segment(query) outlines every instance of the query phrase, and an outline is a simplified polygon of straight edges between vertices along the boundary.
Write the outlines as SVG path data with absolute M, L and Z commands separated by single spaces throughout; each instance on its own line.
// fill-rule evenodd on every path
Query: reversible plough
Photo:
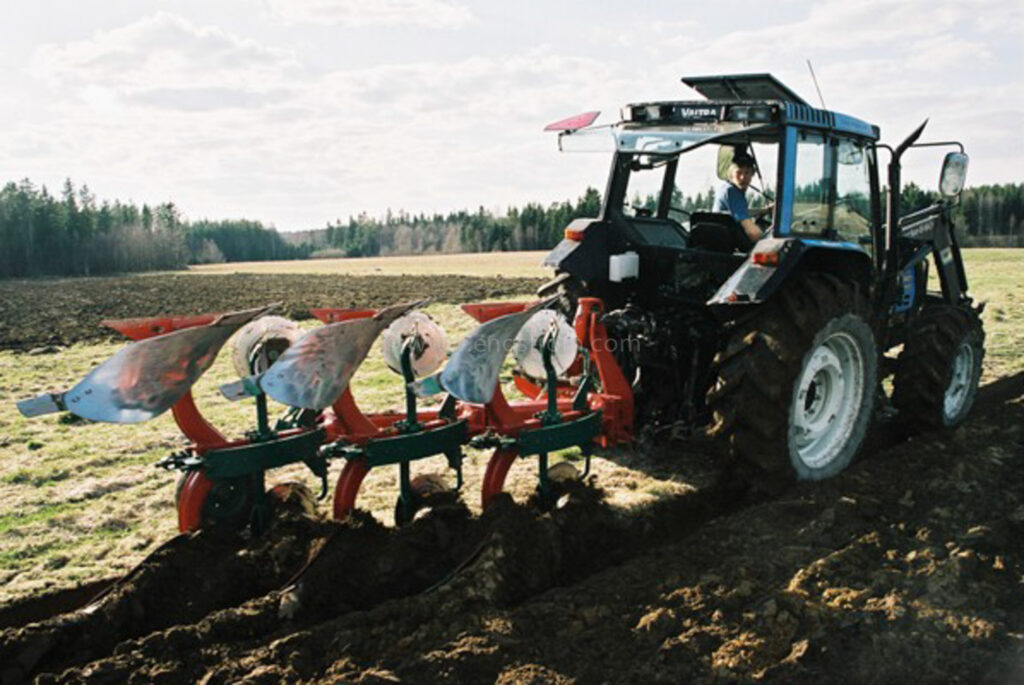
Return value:
M 611 354 L 599 300 L 583 299 L 573 325 L 548 307 L 553 302 L 468 304 L 462 308 L 480 323 L 447 359 L 446 333 L 420 309 L 424 302 L 401 304 L 380 310 L 325 308 L 311 311 L 324 324 L 304 333 L 295 322 L 269 314 L 273 307 L 221 314 L 144 318 L 103 322 L 134 341 L 98 367 L 71 389 L 17 403 L 25 417 L 64 411 L 92 421 L 138 424 L 169 411 L 190 444 L 157 464 L 180 473 L 176 497 L 179 531 L 188 532 L 212 525 L 265 529 L 272 499 L 298 490 L 304 503 L 313 499 L 301 485 L 281 484 L 267 490 L 266 475 L 271 470 L 301 461 L 321 480 L 320 500 L 328 494 L 328 461 L 345 459 L 334 490 L 333 516 L 341 521 L 353 511 L 361 484 L 371 468 L 398 465 L 400 490 L 395 509 L 396 524 L 407 523 L 441 485 L 432 475 L 411 478 L 411 462 L 443 454 L 461 490 L 463 448 L 493 449 L 483 480 L 481 497 L 484 508 L 502 488 L 511 466 L 519 458 L 537 456 L 540 497 L 551 497 L 548 454 L 571 447 L 580 448 L 587 464 L 582 475 L 572 469 L 552 470 L 551 478 L 586 477 L 593 447 L 629 441 L 632 431 L 632 394 Z M 191 390 L 234 334 L 233 361 L 241 379 L 220 387 L 227 399 L 254 401 L 256 426 L 241 437 L 230 437 L 201 414 Z M 386 364 L 404 380 L 405 411 L 365 412 L 357 404 L 349 383 L 379 337 Z M 514 383 L 527 399 L 508 401 L 498 377 L 510 350 L 518 363 Z M 284 416 L 271 423 L 268 398 L 287 406 Z M 420 407 L 420 399 L 438 395 L 443 399 L 429 408 Z

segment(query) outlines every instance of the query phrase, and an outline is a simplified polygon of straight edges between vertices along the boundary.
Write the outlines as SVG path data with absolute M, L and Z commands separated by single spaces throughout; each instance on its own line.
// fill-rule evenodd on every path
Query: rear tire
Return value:
M 894 381 L 893 404 L 898 411 L 901 422 L 912 432 L 953 429 L 965 420 L 974 402 L 980 379 L 985 336 L 981 321 L 976 311 L 968 307 L 945 305 L 927 306 L 910 326 L 904 347 L 898 359 Z
M 708 394 L 708 404 L 715 416 L 710 434 L 726 437 L 739 474 L 760 489 L 774 491 L 793 479 L 818 480 L 835 476 L 847 467 L 863 441 L 869 427 L 877 382 L 877 348 L 869 322 L 869 304 L 856 285 L 826 274 L 807 274 L 791 280 L 775 297 L 735 329 L 724 350 L 716 356 L 718 378 Z

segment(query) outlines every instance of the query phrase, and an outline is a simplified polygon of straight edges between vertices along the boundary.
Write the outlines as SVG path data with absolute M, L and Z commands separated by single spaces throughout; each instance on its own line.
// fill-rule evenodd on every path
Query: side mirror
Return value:
M 939 187 L 941 194 L 946 197 L 954 197 L 960 194 L 964 187 L 969 159 L 967 154 L 960 152 L 952 152 L 945 155 L 940 176 Z
M 735 149 L 732 145 L 721 145 L 718 152 L 717 167 L 717 176 L 720 180 L 729 181 L 729 170 L 733 160 Z

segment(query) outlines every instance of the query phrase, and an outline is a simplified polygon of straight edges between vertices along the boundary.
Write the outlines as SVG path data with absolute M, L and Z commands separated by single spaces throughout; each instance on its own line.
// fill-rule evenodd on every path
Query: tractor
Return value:
M 544 262 L 556 272 L 539 294 L 558 295 L 566 313 L 575 311 L 581 298 L 600 298 L 613 355 L 632 388 L 638 430 L 687 436 L 706 432 L 725 439 L 737 473 L 751 484 L 770 489 L 790 481 L 826 479 L 844 470 L 862 445 L 874 412 L 889 407 L 909 430 L 950 429 L 965 419 L 978 388 L 985 339 L 978 307 L 972 301 L 950 213 L 964 185 L 968 158 L 960 142 L 919 142 L 927 120 L 895 148 L 880 142 L 879 128 L 854 117 L 813 107 L 769 74 L 685 77 L 681 80 L 707 100 L 643 102 L 625 106 L 619 123 L 595 127 L 596 111 L 551 124 L 563 151 L 612 150 L 613 158 L 599 217 L 574 220 Z M 765 236 L 753 244 L 731 214 L 681 206 L 684 187 L 699 193 L 701 172 L 726 182 L 731 161 L 738 151 L 756 158 L 750 205 L 762 207 Z M 901 158 L 909 148 L 952 147 L 944 157 L 939 184 L 942 200 L 925 209 L 903 217 L 900 202 Z M 882 155 L 888 155 L 886 192 L 879 177 Z M 937 272 L 937 289 L 929 290 L 929 262 Z M 891 403 L 882 387 L 892 377 Z

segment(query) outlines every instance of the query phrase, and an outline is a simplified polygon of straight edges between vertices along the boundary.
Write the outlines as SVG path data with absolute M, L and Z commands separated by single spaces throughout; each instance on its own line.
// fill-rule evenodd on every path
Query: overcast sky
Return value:
M 608 156 L 560 154 L 543 125 L 586 110 L 603 110 L 599 123 L 613 122 L 626 101 L 695 97 L 679 77 L 717 73 L 771 72 L 811 102 L 818 100 L 804 60 L 811 58 L 828 107 L 879 124 L 885 141 L 895 143 L 928 116 L 927 139 L 962 139 L 971 157 L 968 184 L 1024 181 L 1024 4 L 1017 0 L 845 0 L 733 1 L 728 11 L 706 2 L 531 2 L 476 2 L 457 0 L 238 0 L 159 2 L 136 0 L 6 2 L 0 37 L 0 182 L 27 177 L 56 191 L 65 177 L 87 184 L 98 197 L 152 203 L 173 200 L 189 219 L 252 217 L 286 230 L 322 227 L 332 219 L 402 208 L 415 213 L 574 199 L 588 184 L 603 189 Z M 909 164 L 908 176 L 927 188 L 936 186 L 939 156 L 922 154 Z

